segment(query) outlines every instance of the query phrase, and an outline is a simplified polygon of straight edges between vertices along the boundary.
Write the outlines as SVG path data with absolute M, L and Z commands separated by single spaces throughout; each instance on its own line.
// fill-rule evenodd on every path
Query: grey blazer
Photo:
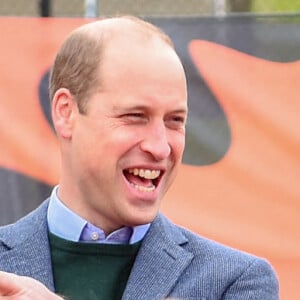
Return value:
M 161 300 L 169 297 L 173 299 L 206 300 L 230 299 L 253 300 L 273 300 L 278 299 L 278 282 L 272 267 L 264 260 L 249 254 L 238 251 L 198 236 L 187 230 L 173 224 L 160 214 L 153 222 L 142 244 L 131 273 L 122 300 Z M 0 228 L 0 270 L 32 277 L 42 282 L 51 290 L 55 290 L 53 279 L 47 230 L 47 223 L 46 216 L 48 204 L 48 199 L 40 207 L 14 224 L 5 226 Z

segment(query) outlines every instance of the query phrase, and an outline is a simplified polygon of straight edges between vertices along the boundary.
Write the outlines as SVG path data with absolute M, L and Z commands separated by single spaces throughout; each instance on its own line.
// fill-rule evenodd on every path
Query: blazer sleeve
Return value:
M 279 300 L 279 285 L 278 280 L 276 274 L 270 264 L 266 260 L 262 259 L 255 259 L 242 273 L 231 285 L 226 291 L 222 299 L 227 300 L 235 300 L 239 299 L 248 300 Z

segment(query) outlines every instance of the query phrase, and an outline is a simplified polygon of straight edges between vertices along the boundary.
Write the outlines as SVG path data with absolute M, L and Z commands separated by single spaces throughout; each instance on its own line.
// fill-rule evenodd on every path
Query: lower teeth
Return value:
M 133 183 L 133 185 L 137 190 L 145 192 L 149 192 L 154 190 L 155 188 L 155 186 L 153 185 L 149 187 L 142 186 L 138 185 L 134 185 Z

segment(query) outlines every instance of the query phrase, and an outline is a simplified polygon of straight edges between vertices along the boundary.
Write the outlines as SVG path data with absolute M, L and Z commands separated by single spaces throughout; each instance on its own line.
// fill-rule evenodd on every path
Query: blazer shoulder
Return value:
M 36 209 L 20 219 L 14 223 L 3 226 L 0 227 L 0 247 L 8 248 L 12 248 L 16 246 L 25 242 L 28 238 L 32 237 L 35 233 L 41 229 L 47 228 L 47 211 L 49 200 L 47 199 Z
M 160 215 L 160 225 L 167 230 L 168 238 L 179 241 L 182 247 L 187 251 L 194 255 L 193 264 L 201 266 L 209 271 L 209 269 L 227 272 L 229 271 L 236 274 L 237 277 L 247 270 L 249 271 L 255 269 L 260 272 L 266 272 L 266 273 L 276 277 L 275 271 L 268 260 L 266 258 L 260 257 L 252 253 L 223 244 L 219 242 L 200 235 L 182 226 L 177 225 L 171 222 L 164 216 Z
M 151 231 L 151 245 L 155 244 L 155 241 L 166 245 L 175 249 L 182 248 L 177 252 L 182 255 L 187 252 L 192 258 L 182 273 L 177 279 L 177 283 L 171 295 L 180 299 L 188 295 L 194 295 L 194 299 L 220 299 L 224 297 L 227 299 L 278 299 L 278 280 L 275 271 L 267 260 L 250 253 L 240 250 L 202 236 L 193 232 L 188 229 L 170 222 L 165 216 L 159 215 L 154 222 Z

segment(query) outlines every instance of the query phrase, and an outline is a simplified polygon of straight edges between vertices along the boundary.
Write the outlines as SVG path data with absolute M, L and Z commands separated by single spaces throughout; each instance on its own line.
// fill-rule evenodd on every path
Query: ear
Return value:
M 78 112 L 77 104 L 69 90 L 65 88 L 59 88 L 56 92 L 53 98 L 52 103 L 52 117 L 54 125 L 56 131 L 58 136 L 67 139 L 72 139 L 72 131 L 74 126 L 75 118 Z

